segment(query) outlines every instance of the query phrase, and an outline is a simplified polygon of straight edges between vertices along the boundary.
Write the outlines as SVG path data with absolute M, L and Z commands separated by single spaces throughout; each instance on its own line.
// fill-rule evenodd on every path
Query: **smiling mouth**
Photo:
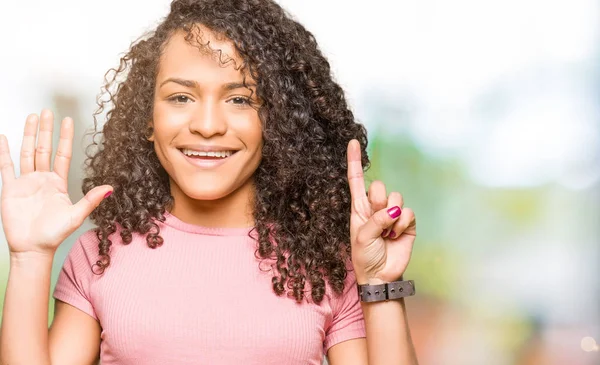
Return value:
M 233 150 L 223 151 L 208 151 L 210 152 L 202 151 L 198 151 L 187 149 L 179 149 L 186 157 L 194 159 L 203 160 L 223 160 L 231 156 L 237 152 Z

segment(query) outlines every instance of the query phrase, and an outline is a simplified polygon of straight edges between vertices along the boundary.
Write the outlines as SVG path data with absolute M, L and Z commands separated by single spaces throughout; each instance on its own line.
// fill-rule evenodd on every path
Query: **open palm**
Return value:
M 33 114 L 27 118 L 20 157 L 21 176 L 16 179 L 6 137 L 0 135 L 0 170 L 2 178 L 1 208 L 2 222 L 11 253 L 32 252 L 46 253 L 55 251 L 62 241 L 78 228 L 92 211 L 111 190 L 111 186 L 100 186 L 93 189 L 76 204 L 72 204 L 67 191 L 67 180 L 72 152 L 72 144 L 74 131 L 73 122 L 70 118 L 65 118 L 61 124 L 60 139 L 52 172 L 50 167 L 52 149 L 53 115 L 49 110 L 43 110 L 40 118 Z M 38 123 L 40 127 L 36 145 L 36 137 L 38 133 Z

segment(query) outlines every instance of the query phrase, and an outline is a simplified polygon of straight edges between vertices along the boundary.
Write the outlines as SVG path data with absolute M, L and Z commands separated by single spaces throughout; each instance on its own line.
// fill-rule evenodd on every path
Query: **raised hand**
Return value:
M 365 188 L 359 141 L 353 140 L 348 144 L 347 156 L 348 160 L 348 179 L 351 195 L 352 203 L 350 223 L 350 231 L 352 254 L 352 260 L 358 284 L 377 284 L 399 280 L 408 265 L 416 235 L 416 223 L 414 213 L 410 208 L 403 208 L 403 197 L 397 192 L 393 192 L 387 195 L 385 185 L 379 181 L 375 181 L 371 184 L 367 195 Z
M 74 130 L 73 121 L 67 117 L 61 122 L 60 138 L 52 172 L 50 168 L 52 149 L 52 139 L 54 119 L 52 112 L 44 109 L 39 117 L 33 113 L 26 120 L 20 158 L 20 176 L 16 178 L 5 135 L 0 135 L 0 170 L 2 181 L 2 188 L 0 201 L 3 227 L 11 254 L 32 252 L 53 254 L 62 241 L 77 229 L 100 202 L 112 192 L 112 187 L 107 185 L 99 186 L 91 190 L 77 204 L 73 204 L 68 196 L 67 185 L 68 173 L 71 159 Z M 38 124 L 40 124 L 36 147 L 36 137 L 38 133 Z

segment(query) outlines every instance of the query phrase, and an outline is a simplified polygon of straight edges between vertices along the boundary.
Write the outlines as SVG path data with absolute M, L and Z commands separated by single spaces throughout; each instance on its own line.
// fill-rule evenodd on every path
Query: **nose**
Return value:
M 224 135 L 227 130 L 227 121 L 221 109 L 216 103 L 209 100 L 198 103 L 198 107 L 192 116 L 189 125 L 189 129 L 191 133 L 200 135 L 205 138 L 209 138 L 218 135 Z

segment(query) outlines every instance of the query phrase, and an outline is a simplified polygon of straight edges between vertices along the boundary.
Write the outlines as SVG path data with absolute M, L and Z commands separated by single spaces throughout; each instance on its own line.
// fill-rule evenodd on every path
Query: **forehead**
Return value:
M 197 25 L 189 33 L 182 30 L 177 31 L 170 37 L 161 53 L 159 67 L 159 78 L 162 76 L 170 77 L 174 73 L 176 74 L 187 73 L 189 77 L 202 71 L 216 72 L 222 76 L 235 77 L 241 77 L 241 73 L 240 69 L 243 63 L 243 59 L 238 54 L 232 41 L 225 37 L 220 35 L 201 25 Z

